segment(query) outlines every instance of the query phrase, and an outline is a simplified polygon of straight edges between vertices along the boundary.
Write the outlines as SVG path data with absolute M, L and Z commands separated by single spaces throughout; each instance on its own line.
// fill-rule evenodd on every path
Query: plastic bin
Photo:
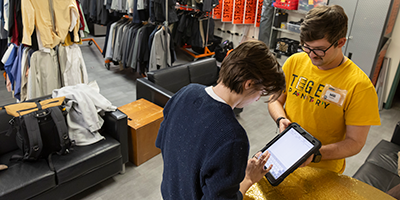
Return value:
M 318 6 L 319 5 L 327 5 L 328 0 L 313 0 L 312 3 L 308 0 L 299 0 L 298 6 L 298 10 L 301 11 L 307 12 L 313 8 Z
M 300 25 L 296 24 L 295 24 L 288 22 L 287 25 L 287 29 L 292 32 L 300 33 Z
M 277 0 L 273 5 L 274 7 L 288 10 L 297 10 L 298 8 L 298 4 L 299 0 Z
M 286 38 L 278 38 L 275 47 L 274 52 L 278 53 L 279 54 L 289 56 L 293 54 L 298 52 L 298 50 L 300 42 L 292 39 Z

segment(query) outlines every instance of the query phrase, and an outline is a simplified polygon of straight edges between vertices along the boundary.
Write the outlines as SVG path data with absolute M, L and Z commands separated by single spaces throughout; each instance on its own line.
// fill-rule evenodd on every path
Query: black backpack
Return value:
M 220 44 L 219 45 L 215 47 L 215 57 L 217 61 L 222 62 L 225 57 L 226 57 L 227 53 L 229 50 L 233 49 L 233 43 L 228 40 L 226 40 Z
M 65 97 L 60 98 L 50 99 L 42 101 L 29 102 L 5 106 L 7 113 L 12 115 L 15 117 L 10 121 L 11 127 L 9 133 L 16 131 L 16 141 L 18 146 L 22 151 L 22 155 L 15 155 L 10 159 L 34 161 L 42 158 L 49 159 L 50 168 L 53 169 L 51 162 L 51 155 L 54 154 L 60 154 L 58 155 L 68 154 L 74 145 L 74 141 L 71 141 L 69 137 L 67 124 L 65 117 L 67 113 L 62 104 Z M 22 105 L 24 104 L 30 104 L 28 105 Z

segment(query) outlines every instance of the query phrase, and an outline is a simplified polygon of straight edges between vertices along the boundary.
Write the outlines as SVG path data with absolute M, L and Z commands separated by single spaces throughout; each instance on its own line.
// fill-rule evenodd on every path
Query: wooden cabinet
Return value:
M 163 120 L 163 108 L 152 103 L 144 99 L 140 99 L 138 100 L 120 107 L 118 109 L 125 113 L 128 117 L 128 124 L 130 128 L 129 133 L 129 160 L 133 163 L 138 166 L 155 156 L 162 151 L 156 147 L 155 143 L 160 125 Z

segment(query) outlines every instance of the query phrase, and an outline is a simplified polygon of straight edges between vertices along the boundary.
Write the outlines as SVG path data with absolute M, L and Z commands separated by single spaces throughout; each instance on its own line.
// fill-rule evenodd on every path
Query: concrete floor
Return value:
M 120 199 L 136 199 L 157 200 L 161 199 L 160 188 L 163 167 L 162 156 L 158 155 L 138 167 L 130 163 L 126 164 L 126 170 L 125 174 L 115 176 L 69 199 L 71 200 L 84 199 L 97 200 Z M 100 93 L 112 102 L 117 107 L 121 106 L 136 100 L 136 79 L 141 76 L 129 69 L 120 70 L 118 66 L 111 65 L 111 69 L 107 70 L 104 65 L 104 60 L 95 45 L 89 46 L 86 41 L 81 47 L 86 65 L 90 81 L 96 80 L 100 88 Z M 261 100 L 246 107 L 238 119 L 247 132 L 250 140 L 250 155 L 252 155 L 260 149 L 276 135 L 276 125 L 270 117 L 268 113 L 267 105 L 261 98 Z M 396 122 L 400 121 L 400 99 L 398 94 L 391 109 L 385 109 L 380 112 L 382 126 L 372 126 L 365 146 L 360 153 L 347 159 L 347 166 L 344 175 L 352 176 L 362 164 L 373 147 L 382 139 L 390 140 Z M 0 105 L 14 102 L 10 94 L 6 91 L 4 85 L 0 89 Z M 178 51 L 178 60 L 175 64 L 187 62 L 192 58 Z M 96 37 L 96 41 L 102 48 L 104 43 L 104 37 Z

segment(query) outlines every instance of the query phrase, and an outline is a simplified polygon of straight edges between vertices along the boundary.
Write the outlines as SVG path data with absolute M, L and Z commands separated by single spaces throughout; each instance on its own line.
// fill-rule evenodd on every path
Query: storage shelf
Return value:
M 277 27 L 272 27 L 273 30 L 275 30 L 287 33 L 292 34 L 294 34 L 299 35 L 300 33 L 290 31 L 286 29 L 276 28 Z

